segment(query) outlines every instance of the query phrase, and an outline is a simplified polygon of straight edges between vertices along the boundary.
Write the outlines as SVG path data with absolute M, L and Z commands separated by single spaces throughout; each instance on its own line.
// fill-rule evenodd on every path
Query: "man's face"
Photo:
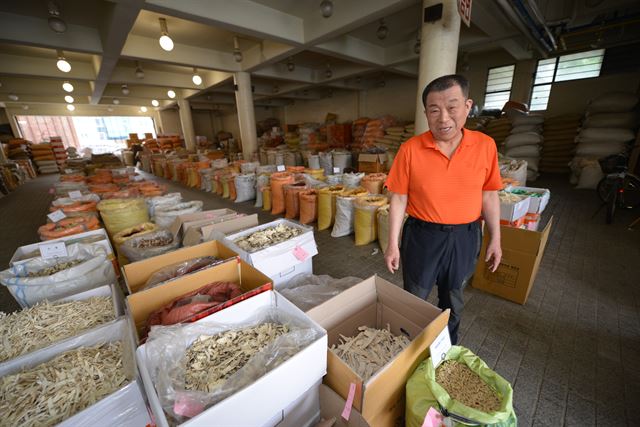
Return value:
M 427 96 L 425 113 L 429 127 L 433 135 L 435 140 L 447 142 L 454 140 L 460 136 L 461 132 L 471 108 L 473 102 L 469 99 L 466 99 L 459 85 L 455 85 L 443 91 L 430 92 Z

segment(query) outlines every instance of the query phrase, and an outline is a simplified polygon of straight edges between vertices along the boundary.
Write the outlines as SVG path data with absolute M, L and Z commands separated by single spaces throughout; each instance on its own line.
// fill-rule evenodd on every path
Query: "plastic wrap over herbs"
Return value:
M 361 282 L 362 279 L 355 277 L 346 277 L 339 279 L 326 275 L 315 275 L 306 273 L 295 276 L 278 291 L 300 309 L 305 312 L 321 304 L 349 288 Z
M 248 252 L 255 252 L 288 240 L 303 234 L 305 230 L 297 227 L 292 227 L 281 223 L 276 226 L 263 229 L 255 232 L 247 236 L 242 237 L 234 241 L 235 244 L 242 249 Z

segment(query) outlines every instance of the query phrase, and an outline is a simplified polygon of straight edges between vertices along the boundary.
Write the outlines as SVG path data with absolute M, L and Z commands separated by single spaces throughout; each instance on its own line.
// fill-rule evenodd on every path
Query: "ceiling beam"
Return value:
M 257 45 L 243 52 L 242 70 L 250 72 L 260 67 L 264 67 L 282 61 L 291 56 L 301 51 L 303 49 L 269 40 L 263 40 Z
M 487 3 L 475 2 L 472 9 L 472 24 L 488 35 L 488 39 L 498 39 L 497 44 L 510 54 L 515 60 L 524 60 L 533 58 L 533 52 L 529 50 L 515 39 L 504 39 L 505 32 L 510 33 L 514 33 L 514 28 L 509 22 L 502 18 L 502 13 L 498 7 L 498 13 L 496 13 L 496 8 L 493 2 L 489 6 Z M 475 40 L 475 44 L 479 43 Z
M 65 95 L 69 94 L 62 89 L 62 84 L 64 80 L 44 79 L 36 79 L 8 77 L 1 78 L 2 84 L 0 88 L 0 93 L 6 94 L 13 93 L 18 95 L 22 94 L 43 95 Z M 70 80 L 70 82 L 74 87 L 74 91 L 69 95 L 76 96 L 91 96 L 91 86 L 86 82 Z
M 30 56 L 12 55 L 0 53 L 0 75 L 26 76 L 63 79 L 88 80 L 94 80 L 96 76 L 92 65 L 86 62 L 70 61 L 72 67 L 70 72 L 64 73 L 57 69 L 55 55 L 50 58 L 45 58 Z
M 385 50 L 384 48 L 349 35 L 345 35 L 329 41 L 315 45 L 310 50 L 330 56 L 359 63 L 365 65 L 372 66 L 385 65 Z
M 288 71 L 286 64 L 278 63 L 253 71 L 252 76 L 297 82 L 312 83 L 314 82 L 314 71 L 313 69 L 296 65 L 294 71 Z

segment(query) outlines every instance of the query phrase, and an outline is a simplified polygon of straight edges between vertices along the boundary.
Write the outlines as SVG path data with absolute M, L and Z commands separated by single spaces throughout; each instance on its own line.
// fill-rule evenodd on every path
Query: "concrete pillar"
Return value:
M 236 103 L 237 107 L 241 142 L 242 146 L 243 156 L 245 160 L 251 160 L 253 154 L 257 152 L 258 148 L 257 143 L 257 137 L 254 106 L 253 102 L 250 73 L 246 72 L 236 72 L 234 75 L 234 82 L 236 86 Z
M 156 110 L 153 115 L 156 133 L 158 135 L 163 134 L 165 133 L 162 118 L 161 110 Z
M 426 85 L 434 79 L 441 76 L 455 73 L 458 49 L 461 22 L 457 7 L 457 0 L 423 0 L 423 9 L 439 3 L 443 4 L 442 18 L 436 22 L 428 23 L 423 23 L 421 34 L 421 46 L 419 64 L 418 90 L 416 100 L 415 133 L 419 134 L 429 130 L 422 102 L 422 92 Z
M 179 109 L 179 113 L 180 121 L 182 129 L 183 136 L 187 150 L 191 151 L 195 151 L 196 149 L 195 133 L 191 110 L 189 100 L 178 100 L 177 102 Z

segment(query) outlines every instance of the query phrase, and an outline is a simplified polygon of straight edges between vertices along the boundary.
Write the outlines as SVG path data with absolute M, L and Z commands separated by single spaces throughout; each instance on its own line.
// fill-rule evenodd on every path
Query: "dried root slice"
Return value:
M 185 368 L 185 389 L 206 392 L 211 392 L 247 363 L 251 357 L 258 353 L 274 340 L 289 331 L 286 325 L 274 323 L 266 323 L 253 327 L 228 331 L 212 336 L 201 336 L 188 348 L 184 358 Z
M 94 297 L 85 300 L 56 303 L 51 303 L 44 301 L 24 310 L 8 314 L 0 313 L 0 362 L 8 360 L 47 346 L 57 341 L 74 336 L 82 332 L 115 319 L 115 315 L 112 301 L 110 297 Z
M 279 224 L 274 227 L 269 227 L 238 239 L 234 241 L 240 248 L 248 252 L 254 252 L 275 245 L 300 235 L 303 233 L 302 229 L 295 227 L 291 227 L 284 224 Z
M 499 395 L 485 382 L 474 372 L 464 364 L 453 360 L 449 360 L 441 363 L 436 370 L 436 382 L 445 389 L 452 398 L 469 407 L 485 412 L 493 412 L 499 410 L 501 406 L 501 401 Z
M 84 262 L 86 260 L 71 260 L 73 261 L 59 263 L 53 266 L 40 270 L 36 272 L 32 272 L 28 274 L 28 277 L 43 277 L 52 275 L 64 270 L 69 269 Z
M 376 329 L 362 326 L 357 329 L 361 331 L 356 337 L 347 337 L 340 335 L 341 344 L 332 346 L 331 350 L 339 357 L 361 377 L 365 382 L 399 353 L 411 343 L 406 336 L 394 336 L 390 331 L 388 324 L 386 329 Z
M 92 347 L 80 348 L 64 353 L 49 361 L 19 373 L 0 378 L 0 413 L 2 417 L 0 424 L 8 426 L 54 426 L 102 399 L 125 385 L 127 381 L 122 364 L 122 346 L 119 342 Z

